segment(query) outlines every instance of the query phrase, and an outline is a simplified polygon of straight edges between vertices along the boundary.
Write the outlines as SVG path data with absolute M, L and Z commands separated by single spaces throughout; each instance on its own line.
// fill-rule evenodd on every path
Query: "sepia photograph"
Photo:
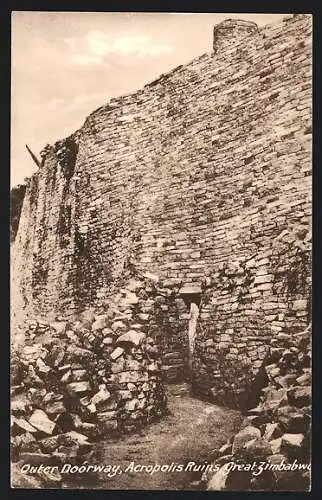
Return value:
M 10 439 L 11 489 L 169 491 L 311 491 L 312 223 L 312 14 L 299 13 L 52 12 L 19 10 L 11 12 L 10 275 Z

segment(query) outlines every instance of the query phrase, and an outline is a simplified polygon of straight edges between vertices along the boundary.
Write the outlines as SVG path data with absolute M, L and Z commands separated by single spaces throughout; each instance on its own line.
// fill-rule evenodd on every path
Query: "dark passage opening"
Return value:
M 188 309 L 190 310 L 190 306 L 193 301 L 199 308 L 201 301 L 201 289 L 199 285 L 191 284 L 183 286 L 180 290 L 179 293 L 180 297 L 181 296 L 185 303 Z
M 182 295 L 182 297 L 188 309 L 190 310 L 190 306 L 192 302 L 196 304 L 199 308 L 201 301 L 201 294 L 194 293 L 196 294 L 186 294 Z

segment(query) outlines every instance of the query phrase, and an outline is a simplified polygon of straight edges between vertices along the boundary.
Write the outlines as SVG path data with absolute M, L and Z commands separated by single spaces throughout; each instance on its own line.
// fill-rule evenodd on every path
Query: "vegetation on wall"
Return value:
M 302 227 L 294 224 L 290 229 L 282 233 L 283 238 L 275 244 L 273 248 L 274 252 L 271 261 L 274 279 L 274 284 L 275 292 L 280 292 L 290 297 L 294 297 L 298 295 L 307 295 L 311 287 L 310 279 L 311 273 L 311 257 L 310 253 L 311 247 L 311 234 L 306 226 Z
M 72 176 L 73 176 L 75 167 L 78 150 L 78 145 L 75 140 L 71 137 L 70 137 L 63 140 L 59 141 L 55 144 L 55 153 L 59 164 L 66 179 L 69 181 Z
M 26 190 L 26 184 L 20 184 L 12 188 L 10 194 L 10 240 L 12 243 L 15 239 L 17 233 L 23 202 Z

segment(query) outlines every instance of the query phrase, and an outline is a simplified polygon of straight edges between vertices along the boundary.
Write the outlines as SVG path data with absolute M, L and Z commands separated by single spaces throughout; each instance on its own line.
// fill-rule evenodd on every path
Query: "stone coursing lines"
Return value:
M 149 270 L 169 279 L 180 279 L 186 282 L 206 282 L 196 356 L 200 388 L 205 386 L 203 373 L 207 373 L 207 390 L 217 393 L 214 367 L 207 371 L 212 355 L 212 343 L 221 346 L 234 363 L 236 359 L 258 368 L 265 357 L 269 341 L 277 332 L 291 329 L 298 331 L 308 324 L 310 311 L 311 146 L 311 20 L 309 16 L 298 15 L 221 45 L 215 54 L 205 54 L 186 65 L 176 69 L 135 93 L 112 100 L 88 117 L 83 127 L 70 138 L 46 149 L 43 154 L 43 164 L 28 186 L 13 252 L 13 291 L 23 289 L 23 300 L 28 300 L 30 313 L 49 313 L 57 309 L 68 315 L 101 300 L 127 269 L 134 265 L 141 271 Z

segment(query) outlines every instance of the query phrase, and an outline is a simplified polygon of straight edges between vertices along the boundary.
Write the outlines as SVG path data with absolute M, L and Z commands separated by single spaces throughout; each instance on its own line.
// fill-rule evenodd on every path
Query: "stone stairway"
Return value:
M 164 351 L 162 358 L 163 365 L 162 366 L 162 370 L 165 380 L 169 383 L 180 382 L 186 380 L 188 374 L 188 370 L 187 363 L 182 353 L 178 351 L 169 351 Z

